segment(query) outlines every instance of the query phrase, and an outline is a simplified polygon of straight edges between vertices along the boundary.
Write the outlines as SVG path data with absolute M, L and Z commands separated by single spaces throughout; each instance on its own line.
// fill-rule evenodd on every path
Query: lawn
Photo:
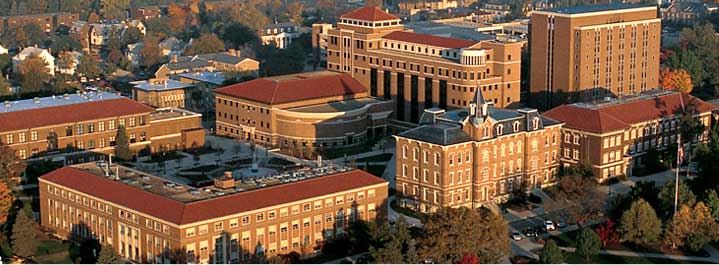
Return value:
M 57 240 L 43 240 L 39 245 L 37 250 L 36 255 L 33 260 L 41 264 L 45 264 L 49 263 L 56 264 L 72 264 L 73 262 L 69 254 L 69 248 L 68 244 Z
M 383 153 L 385 154 L 381 154 L 367 157 L 357 159 L 357 162 L 363 162 L 361 163 L 368 162 L 385 162 L 389 161 L 392 157 L 393 155 L 389 153 Z

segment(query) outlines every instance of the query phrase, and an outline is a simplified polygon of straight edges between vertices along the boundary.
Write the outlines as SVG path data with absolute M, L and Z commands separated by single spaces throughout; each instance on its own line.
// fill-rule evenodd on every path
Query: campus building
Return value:
M 79 20 L 79 14 L 75 13 L 59 12 L 55 13 L 33 14 L 0 17 L 0 32 L 10 34 L 14 33 L 11 31 L 22 27 L 29 24 L 37 24 L 43 32 L 48 33 L 54 32 L 58 27 L 63 26 L 70 27 L 74 21 Z
M 477 91 L 481 90 L 486 100 L 494 102 L 497 107 L 515 106 L 520 100 L 520 67 L 522 42 L 510 40 L 499 40 L 475 41 L 443 37 L 416 33 L 406 30 L 400 23 L 400 19 L 377 8 L 368 6 L 355 10 L 340 17 L 336 27 L 330 27 L 323 24 L 313 25 L 313 46 L 321 50 L 320 54 L 326 54 L 328 70 L 347 73 L 369 88 L 370 95 L 393 100 L 395 104 L 393 118 L 408 127 L 418 123 L 423 110 L 438 107 L 444 109 L 462 109 L 468 107 Z
M 542 109 L 549 109 L 564 103 L 600 99 L 605 97 L 637 94 L 658 87 L 661 22 L 655 5 L 650 6 L 634 4 L 613 3 L 595 5 L 560 8 L 532 12 L 531 18 L 530 45 L 531 55 L 530 78 L 531 104 Z
M 712 112 L 717 110 L 717 107 L 687 94 L 681 94 L 674 92 L 650 91 L 642 94 L 621 99 L 613 99 L 587 103 L 577 103 L 560 106 L 544 113 L 545 116 L 565 123 L 562 129 L 562 150 L 560 159 L 564 166 L 584 164 L 591 166 L 596 177 L 601 181 L 621 175 L 630 176 L 645 165 L 645 156 L 650 149 L 660 151 L 677 144 L 677 139 L 681 125 L 680 118 L 685 112 L 691 112 L 704 126 L 704 132 L 697 135 L 691 142 L 707 140 L 711 128 Z
M 173 108 L 155 109 L 121 96 L 104 92 L 90 92 L 88 93 L 68 94 L 48 97 L 14 101 L 7 101 L 0 105 L 0 141 L 14 149 L 20 158 L 25 159 L 50 158 L 70 164 L 97 159 L 114 151 L 118 126 L 125 126 L 131 150 L 138 151 L 147 147 L 152 152 L 200 147 L 204 144 L 204 130 L 201 125 L 201 114 Z
M 325 71 L 261 78 L 216 89 L 216 118 L 217 134 L 246 140 L 274 148 L 278 148 L 283 152 L 293 154 L 311 154 L 325 150 L 355 147 L 363 145 L 376 138 L 386 135 L 387 120 L 392 111 L 392 102 L 382 98 L 370 96 L 366 88 L 347 74 Z
M 367 221 L 381 221 L 386 217 L 387 182 L 366 172 L 335 165 L 313 166 L 268 176 L 238 179 L 229 172 L 214 181 L 216 185 L 197 189 L 127 167 L 97 162 L 65 167 L 39 177 L 40 224 L 62 238 L 94 238 L 107 247 L 112 247 L 123 257 L 134 263 L 175 263 L 172 253 L 186 251 L 189 263 L 208 263 L 223 264 L 243 262 L 251 264 L 253 255 L 269 257 L 292 252 L 308 254 L 317 251 L 324 241 L 346 236 L 350 223 L 360 220 Z
M 426 110 L 422 117 L 420 126 L 400 133 L 396 137 L 396 188 L 400 204 L 426 212 L 431 212 L 441 207 L 465 207 L 476 208 L 503 201 L 510 197 L 513 192 L 527 192 L 531 188 L 538 188 L 555 184 L 559 164 L 558 155 L 560 148 L 560 131 L 562 123 L 542 116 L 535 109 L 523 108 L 516 110 L 497 108 L 490 102 L 484 102 L 480 92 L 478 98 L 470 104 L 470 108 L 450 111 L 434 108 Z
M 227 52 L 205 54 L 201 54 L 193 56 L 182 56 L 172 55 L 169 62 L 160 66 L 155 73 L 155 78 L 162 79 L 174 78 L 176 74 L 199 72 L 207 71 L 212 72 L 219 71 L 236 72 L 239 74 L 250 76 L 257 76 L 260 62 L 247 56 L 241 55 L 241 52 L 232 49 Z
M 134 85 L 132 92 L 132 98 L 139 102 L 155 108 L 175 107 L 176 108 L 187 108 L 191 105 L 189 101 L 192 100 L 191 94 L 194 86 L 190 84 L 171 79 L 149 79 L 149 80 L 129 82 Z

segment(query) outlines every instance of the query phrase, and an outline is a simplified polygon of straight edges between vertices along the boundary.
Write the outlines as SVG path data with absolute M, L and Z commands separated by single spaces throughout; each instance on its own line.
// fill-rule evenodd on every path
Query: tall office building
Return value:
M 569 101 L 580 101 L 605 97 L 637 94 L 658 87 L 661 20 L 657 17 L 657 6 L 616 3 L 553 9 L 533 12 L 531 18 L 530 46 L 531 44 L 530 101 L 536 107 L 547 109 Z
M 424 109 L 436 107 L 444 109 L 456 109 L 469 107 L 477 88 L 481 88 L 484 97 L 499 107 L 513 106 L 519 103 L 520 95 L 520 60 L 522 43 L 508 39 L 491 39 L 483 41 L 475 41 L 434 36 L 406 31 L 400 23 L 400 19 L 375 7 L 364 7 L 341 16 L 336 27 L 320 24 L 313 25 L 313 46 L 318 48 L 327 59 L 327 70 L 348 73 L 371 91 L 370 95 L 393 100 L 395 105 L 393 116 L 396 120 L 416 124 Z

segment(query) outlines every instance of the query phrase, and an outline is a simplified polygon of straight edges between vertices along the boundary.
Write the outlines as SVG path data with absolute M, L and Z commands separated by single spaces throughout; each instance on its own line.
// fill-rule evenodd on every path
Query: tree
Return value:
M 2 74 L 0 72 L 0 96 L 7 96 L 12 95 L 12 93 L 10 85 Z
M 185 50 L 185 54 L 190 56 L 199 54 L 203 54 L 220 52 L 225 51 L 224 43 L 216 36 L 212 34 L 204 34 L 198 38 L 193 40 L 191 45 Z
M 141 42 L 144 37 L 144 36 L 140 30 L 136 27 L 128 27 L 124 32 L 124 34 L 122 34 L 120 44 L 124 47 L 130 44 Z
M 103 72 L 100 68 L 97 61 L 95 57 L 91 55 L 86 54 L 81 56 L 80 60 L 77 66 L 77 72 L 89 78 L 96 78 L 101 76 Z
M 19 75 L 23 93 L 34 92 L 39 92 L 50 79 L 50 75 L 46 66 L 47 65 L 43 59 L 36 55 L 32 55 L 21 62 L 18 66 Z
M 126 18 L 125 11 L 129 8 L 130 0 L 100 0 L 100 12 L 99 12 L 103 19 L 108 20 L 117 19 L 121 20 Z
M 176 248 L 170 251 L 169 256 L 171 262 L 175 264 L 182 264 L 195 263 L 195 261 L 191 261 L 189 256 L 185 247 L 181 247 L 183 248 Z
M 669 180 L 662 188 L 659 194 L 660 206 L 661 211 L 664 213 L 666 217 L 673 215 L 674 208 L 675 194 L 675 182 Z M 678 207 L 681 207 L 683 205 L 687 205 L 691 206 L 696 202 L 696 198 L 689 187 L 685 181 L 681 180 L 679 182 Z
M 150 68 L 162 62 L 162 52 L 159 46 L 159 38 L 152 36 L 154 37 L 146 37 L 143 43 L 143 47 L 140 52 L 142 65 L 146 67 L 146 68 Z
M 576 252 L 574 252 L 582 257 L 587 261 L 591 261 L 591 258 L 599 254 L 601 247 L 601 241 L 598 235 L 594 231 L 586 227 L 581 229 L 576 239 L 577 243 Z
M 0 225 L 6 223 L 8 218 L 9 213 L 15 200 L 15 199 L 9 186 L 5 181 L 0 180 Z
M 668 90 L 672 90 L 677 91 L 683 93 L 690 93 L 693 88 L 691 76 L 689 74 L 686 70 L 680 68 L 673 70 L 665 68 L 660 73 L 660 78 L 659 82 L 661 87 Z
M 258 10 L 255 6 L 250 4 L 244 5 L 236 5 L 227 10 L 227 18 L 228 18 L 235 22 L 238 22 L 256 31 L 261 30 L 264 25 L 270 23 L 269 18 L 262 12 Z
M 88 22 L 92 23 L 96 23 L 100 21 L 100 19 L 99 15 L 95 12 L 91 12 L 88 17 Z
M 631 206 L 622 216 L 620 223 L 619 231 L 622 241 L 629 241 L 637 244 L 654 242 L 658 239 L 661 232 L 661 222 L 657 216 L 655 211 L 644 199 L 637 199 Z
M 174 32 L 180 32 L 184 31 L 189 22 L 188 19 L 190 19 L 190 12 L 189 8 L 184 7 L 174 3 L 173 3 L 168 6 L 167 11 L 170 23 L 171 30 Z
M 508 232 L 507 223 L 500 215 L 486 211 L 480 212 L 476 210 L 463 207 L 458 208 L 442 208 L 429 216 L 424 226 L 425 232 L 421 242 L 420 254 L 425 258 L 430 258 L 439 263 L 452 263 L 460 261 L 467 254 L 476 254 L 479 258 L 481 263 L 497 263 L 501 257 L 510 253 L 510 242 L 507 236 Z
M 220 38 L 231 45 L 234 49 L 238 49 L 251 42 L 257 40 L 257 36 L 253 30 L 242 24 L 238 23 L 233 23 L 225 28 Z
M 716 189 L 719 185 L 719 178 L 714 177 L 717 172 L 719 172 L 719 135 L 716 130 L 712 130 L 708 141 L 703 143 L 699 143 L 695 149 L 695 161 L 697 165 L 697 176 L 694 180 L 695 185 L 707 189 Z
M 15 150 L 0 141 L 0 181 L 4 182 L 11 186 L 11 187 L 17 184 L 19 184 L 13 181 L 17 179 L 25 172 L 26 166 L 25 161 L 17 156 Z
M 545 244 L 541 250 L 539 257 L 540 263 L 545 264 L 560 264 L 565 262 L 564 256 L 561 250 L 553 239 L 549 239 Z
M 133 159 L 133 154 L 129 147 L 129 142 L 127 134 L 124 125 L 119 125 L 117 130 L 115 150 L 114 151 L 117 158 L 124 161 L 129 161 Z
M 460 264 L 479 264 L 479 257 L 475 254 L 466 254 L 459 263 Z
M 615 222 L 611 218 L 606 221 L 602 223 L 596 228 L 595 232 L 599 237 L 602 243 L 602 246 L 605 246 L 619 242 L 620 237 L 617 231 Z
M 683 205 L 679 211 L 673 217 L 669 223 L 664 238 L 666 243 L 681 246 L 688 245 L 694 252 L 702 247 L 708 242 L 716 239 L 719 235 L 719 227 L 715 219 L 711 215 L 709 208 L 706 207 L 702 201 L 691 207 L 688 205 Z
M 101 250 L 97 259 L 97 264 L 120 264 L 124 262 L 124 260 L 123 260 L 112 246 L 113 245 L 104 245 Z
M 381 8 L 383 4 L 383 0 L 368 0 L 366 3 L 367 6 L 374 6 L 379 7 Z
M 298 1 L 296 1 L 291 3 L 287 6 L 288 14 L 288 16 L 291 22 L 292 22 L 296 25 L 300 26 L 303 24 L 304 20 L 302 16 L 302 12 L 304 9 L 304 4 Z
M 55 35 L 51 37 L 51 43 L 49 47 L 53 52 L 72 51 L 77 51 L 83 49 L 81 45 L 76 39 L 66 35 Z
M 568 214 L 580 224 L 590 219 L 590 218 L 604 209 L 604 202 L 607 194 L 598 190 L 598 184 L 590 171 L 584 169 L 588 167 L 580 166 L 579 168 L 571 170 L 560 176 L 554 195 L 556 203 L 551 207 L 561 207 L 565 208 Z
M 18 256 L 25 258 L 31 257 L 35 255 L 38 246 L 38 242 L 35 238 L 35 224 L 31 217 L 24 211 L 19 211 L 12 229 L 12 234 L 11 236 L 13 253 Z
M 367 231 L 369 240 L 369 251 L 376 263 L 392 263 L 396 264 L 405 263 L 414 263 L 418 262 L 418 258 L 416 254 L 415 241 L 411 237 L 409 230 L 409 226 L 404 218 L 400 217 L 394 227 L 390 228 L 388 224 L 377 225 L 373 223 L 369 224 Z
M 719 197 L 717 194 L 716 189 L 711 189 L 706 192 L 706 194 L 704 200 L 704 202 L 709 209 L 711 214 L 713 218 L 718 219 L 719 219 Z

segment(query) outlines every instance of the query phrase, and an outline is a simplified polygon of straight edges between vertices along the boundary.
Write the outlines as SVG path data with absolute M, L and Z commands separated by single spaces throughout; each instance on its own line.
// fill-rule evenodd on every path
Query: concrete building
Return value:
M 39 48 L 35 47 L 26 47 L 19 53 L 12 57 L 13 65 L 13 69 L 16 73 L 18 70 L 18 66 L 25 60 L 30 57 L 37 56 L 45 62 L 45 68 L 48 74 L 54 75 L 56 70 L 55 63 L 55 57 L 51 55 L 51 53 L 46 49 Z
M 124 97 L 104 92 L 90 92 L 14 101 L 7 101 L 0 105 L 0 140 L 15 150 L 19 158 L 28 159 L 48 158 L 59 161 L 64 161 L 68 164 L 94 160 L 113 152 L 117 130 L 120 125 L 125 126 L 131 149 L 135 152 L 148 147 L 152 153 L 167 150 L 177 150 L 202 146 L 204 142 L 204 130 L 201 126 L 201 115 L 187 111 L 176 109 L 154 109 Z
M 564 166 L 576 165 L 584 163 L 591 165 L 595 176 L 601 181 L 621 175 L 633 176 L 633 170 L 643 167 L 645 156 L 649 150 L 663 150 L 672 145 L 676 145 L 680 126 L 680 117 L 686 111 L 692 111 L 705 127 L 705 131 L 691 142 L 707 140 L 711 129 L 712 111 L 717 110 L 715 106 L 689 95 L 672 92 L 649 91 L 650 92 L 617 100 L 601 101 L 589 103 L 577 103 L 560 106 L 544 113 L 545 116 L 565 123 L 562 129 L 562 150 L 561 161 Z
M 393 100 L 395 104 L 393 117 L 399 126 L 410 127 L 419 122 L 419 118 L 424 109 L 436 107 L 444 109 L 466 108 L 473 98 L 477 90 L 483 91 L 485 98 L 500 107 L 516 106 L 520 99 L 520 80 L 521 42 L 496 40 L 474 41 L 435 36 L 406 31 L 400 23 L 400 19 L 375 7 L 363 7 L 341 16 L 335 29 L 316 25 L 312 29 L 322 29 L 322 34 L 314 30 L 313 37 L 315 47 L 326 50 L 328 70 L 347 73 L 369 88 L 370 95 Z
M 534 109 L 523 108 L 516 110 L 503 109 L 494 107 L 493 103 L 484 101 L 478 91 L 477 97 L 468 109 L 448 111 L 435 108 L 425 110 L 420 126 L 400 133 L 396 137 L 396 187 L 400 204 L 425 212 L 432 212 L 441 207 L 462 207 L 477 208 L 506 200 L 516 191 L 527 192 L 532 188 L 541 188 L 555 183 L 559 165 L 558 155 L 560 148 L 560 131 L 562 123 L 542 116 Z
M 216 134 L 243 139 L 274 148 L 279 148 L 282 152 L 300 156 L 313 156 L 326 150 L 356 147 L 366 144 L 371 140 L 386 135 L 387 119 L 392 110 L 391 101 L 369 95 L 367 88 L 346 74 L 324 71 L 262 78 L 216 89 Z
M 192 90 L 194 85 L 170 79 L 151 79 L 149 80 L 129 82 L 134 85 L 132 92 L 132 98 L 139 102 L 155 108 L 164 108 L 168 107 L 181 108 L 187 108 L 191 105 L 190 103 Z
M 100 162 L 65 167 L 49 173 L 39 178 L 40 224 L 64 239 L 71 237 L 96 239 L 106 247 L 112 247 L 121 256 L 132 262 L 167 264 L 176 262 L 171 254 L 184 249 L 188 257 L 186 262 L 207 264 L 252 263 L 256 256 L 272 257 L 292 252 L 309 253 L 320 250 L 321 243 L 346 236 L 351 223 L 358 221 L 381 221 L 386 217 L 388 186 L 386 181 L 363 171 L 332 165 L 305 168 L 274 175 L 241 179 L 230 172 L 214 181 L 216 185 L 197 189 L 143 172 L 122 166 Z
M 531 61 L 530 78 L 531 104 L 544 110 L 566 102 L 582 101 L 606 97 L 636 94 L 658 87 L 660 43 L 661 39 L 661 20 L 657 16 L 657 6 L 616 3 L 608 4 L 559 8 L 533 12 L 531 18 Z

